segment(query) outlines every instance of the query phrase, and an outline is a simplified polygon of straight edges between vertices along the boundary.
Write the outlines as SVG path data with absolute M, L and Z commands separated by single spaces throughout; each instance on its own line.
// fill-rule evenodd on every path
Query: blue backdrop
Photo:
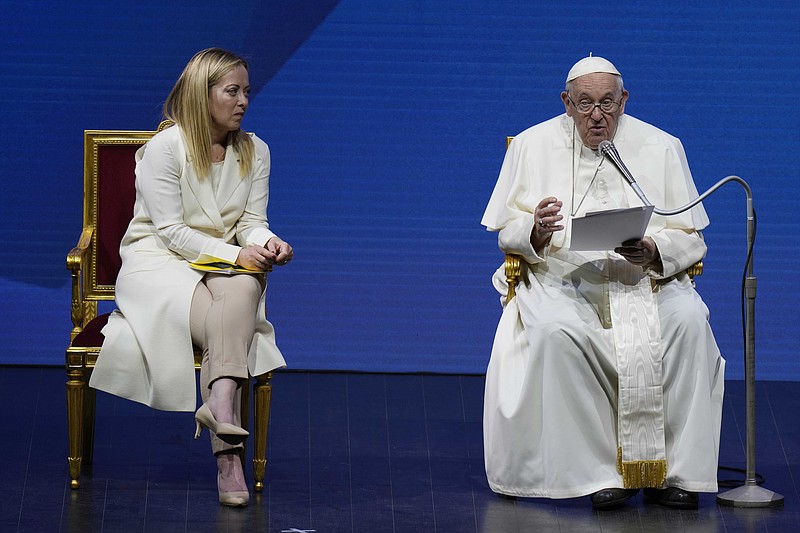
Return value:
M 1 160 L 3 209 L 0 215 L 5 266 L 0 277 L 2 364 L 62 364 L 70 326 L 66 252 L 75 244 L 81 227 L 82 133 L 84 129 L 154 129 L 160 118 L 160 106 L 188 58 L 201 47 L 222 46 L 250 58 L 253 96 L 245 125 L 270 143 L 273 156 L 269 218 L 274 230 L 296 247 L 296 261 L 271 275 L 267 310 L 292 368 L 391 371 L 484 372 L 500 308 L 489 278 L 501 260 L 494 236 L 478 225 L 502 161 L 505 137 L 564 111 L 559 98 L 567 68 L 590 52 L 610 58 L 621 71 L 631 95 L 626 111 L 683 139 L 699 190 L 730 174 L 739 174 L 752 185 L 759 221 L 756 249 L 758 377 L 800 380 L 800 331 L 793 313 L 798 295 L 798 125 L 800 121 L 800 6 L 796 0 L 765 2 L 621 2 L 363 0 L 272 2 L 232 0 L 227 2 L 183 1 L 55 2 L 0 2 Z M 699 285 L 732 378 L 743 377 L 740 290 L 746 245 L 744 193 L 731 184 L 704 203 L 713 223 L 705 234 L 710 250 Z

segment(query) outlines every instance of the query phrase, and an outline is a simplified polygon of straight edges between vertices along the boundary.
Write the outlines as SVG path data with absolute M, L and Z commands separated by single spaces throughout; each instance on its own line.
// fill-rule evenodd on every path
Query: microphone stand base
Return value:
M 781 495 L 756 485 L 750 485 L 746 484 L 717 495 L 717 504 L 726 506 L 746 508 L 783 507 L 785 498 Z

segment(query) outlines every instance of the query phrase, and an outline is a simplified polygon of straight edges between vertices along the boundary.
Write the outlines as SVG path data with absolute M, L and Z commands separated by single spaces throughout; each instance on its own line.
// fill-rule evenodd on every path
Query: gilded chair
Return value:
M 514 254 L 505 254 L 505 259 L 504 266 L 506 279 L 508 287 L 507 298 L 507 302 L 515 297 L 515 290 L 521 276 L 521 270 L 523 266 L 521 256 Z M 701 275 L 703 270 L 703 261 L 699 261 L 687 269 L 687 273 L 691 279 L 693 285 L 695 276 Z M 514 137 L 515 136 L 506 136 L 506 150 Z
M 110 313 L 98 314 L 98 302 L 113 300 L 117 274 L 121 266 L 119 246 L 133 213 L 135 198 L 135 152 L 154 135 L 157 131 L 107 131 L 87 130 L 84 134 L 84 173 L 83 228 L 76 246 L 67 254 L 66 265 L 71 274 L 71 317 L 73 325 L 66 354 L 66 387 L 69 447 L 68 461 L 72 489 L 79 489 L 82 464 L 92 464 L 96 393 L 87 384 L 98 357 L 103 340 L 102 330 Z M 262 491 L 266 465 L 266 448 L 271 399 L 271 372 L 255 378 L 253 387 L 255 428 L 253 470 L 256 491 Z M 249 387 L 242 387 L 241 414 L 246 429 L 248 419 Z M 195 367 L 199 369 L 202 357 L 201 350 L 194 348 Z M 168 120 L 159 125 L 158 132 L 172 124 Z

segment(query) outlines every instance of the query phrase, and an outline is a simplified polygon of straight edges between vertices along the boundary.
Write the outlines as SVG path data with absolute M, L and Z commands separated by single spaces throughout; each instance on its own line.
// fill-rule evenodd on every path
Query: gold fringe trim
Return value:
M 667 465 L 666 460 L 651 460 L 622 462 L 622 449 L 618 447 L 617 460 L 617 464 L 618 470 L 622 476 L 624 488 L 662 488 L 666 478 Z

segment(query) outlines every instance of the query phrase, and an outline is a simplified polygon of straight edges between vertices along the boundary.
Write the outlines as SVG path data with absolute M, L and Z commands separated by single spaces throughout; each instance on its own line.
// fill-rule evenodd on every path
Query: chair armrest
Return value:
M 693 287 L 695 286 L 695 277 L 701 275 L 703 271 L 704 266 L 702 261 L 698 261 L 687 269 L 686 271 L 690 279 L 690 281 Z
M 68 270 L 75 271 L 80 271 L 82 266 L 82 261 L 84 254 L 88 251 L 93 233 L 93 228 L 89 227 L 85 227 L 83 230 L 75 247 L 68 252 L 66 260 L 66 266 Z
M 702 261 L 699 261 L 687 269 L 687 273 L 692 280 L 693 280 L 695 276 L 698 276 L 702 274 L 704 265 Z
M 70 338 L 71 342 L 83 329 L 87 315 L 83 299 L 82 280 L 83 260 L 87 253 L 90 247 L 93 234 L 93 227 L 85 227 L 83 230 L 75 247 L 71 249 L 67 255 L 66 262 L 66 267 L 71 273 L 71 317 L 73 325 Z
M 505 254 L 505 272 L 508 289 L 506 301 L 508 302 L 515 297 L 515 289 L 521 275 L 521 260 L 520 256 L 513 254 Z

